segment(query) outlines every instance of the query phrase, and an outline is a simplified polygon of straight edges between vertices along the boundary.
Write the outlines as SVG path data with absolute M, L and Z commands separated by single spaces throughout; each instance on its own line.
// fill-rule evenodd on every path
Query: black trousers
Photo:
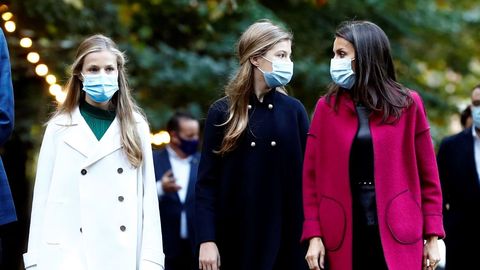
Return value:
M 0 266 L 2 266 L 2 262 L 3 260 L 2 261 L 3 253 L 2 244 L 2 240 L 0 236 Z
M 388 270 L 385 259 L 381 243 L 378 225 L 372 225 L 354 224 L 353 245 L 353 270 Z
M 165 261 L 165 270 L 198 270 L 196 259 L 193 254 L 191 245 L 189 240 L 181 240 L 180 245 L 179 243 L 180 249 L 180 253 L 175 256 L 166 256 Z

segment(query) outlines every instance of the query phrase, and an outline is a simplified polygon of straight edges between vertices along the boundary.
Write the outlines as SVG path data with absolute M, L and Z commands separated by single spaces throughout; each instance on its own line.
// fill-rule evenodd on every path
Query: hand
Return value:
M 319 237 L 314 237 L 310 239 L 309 246 L 307 253 L 305 258 L 308 264 L 310 270 L 317 270 L 324 269 L 325 253 L 325 248 L 323 244 L 322 239 Z
M 206 270 L 219 270 L 221 262 L 220 261 L 220 257 L 219 252 L 217 246 L 214 242 L 205 242 L 200 245 L 199 258 L 199 269 Z
M 425 246 L 424 244 L 423 259 L 423 270 L 433 270 L 437 268 L 440 260 L 440 254 L 438 246 L 438 237 L 436 236 L 429 236 L 426 241 Z
M 174 178 L 172 170 L 168 170 L 162 177 L 161 182 L 163 191 L 167 193 L 172 192 L 176 192 L 182 188 L 182 187 L 176 184 L 176 179 Z

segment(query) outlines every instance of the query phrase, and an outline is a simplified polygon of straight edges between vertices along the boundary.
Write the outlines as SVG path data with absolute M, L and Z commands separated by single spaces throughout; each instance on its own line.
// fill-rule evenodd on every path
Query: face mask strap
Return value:
M 270 60 L 262 55 L 261 57 L 268 61 L 268 62 L 272 63 L 274 62 Z
M 259 70 L 264 74 L 265 74 L 265 70 L 264 72 L 260 67 L 256 66 L 255 67 Z

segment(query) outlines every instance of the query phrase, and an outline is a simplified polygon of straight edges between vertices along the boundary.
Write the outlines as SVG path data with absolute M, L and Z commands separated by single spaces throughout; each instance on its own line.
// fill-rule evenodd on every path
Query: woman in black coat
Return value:
M 301 178 L 303 158 L 307 132 L 309 123 L 305 109 L 299 101 L 287 95 L 284 87 L 291 79 L 293 72 L 293 64 L 290 58 L 292 34 L 268 21 L 262 20 L 251 25 L 241 36 L 238 43 L 239 68 L 225 88 L 226 96 L 216 102 L 210 107 L 205 127 L 203 146 L 196 187 L 196 224 L 200 269 L 209 270 L 223 269 L 228 270 L 274 270 L 282 269 L 297 270 L 308 269 L 304 257 L 306 250 L 300 243 L 303 219 Z

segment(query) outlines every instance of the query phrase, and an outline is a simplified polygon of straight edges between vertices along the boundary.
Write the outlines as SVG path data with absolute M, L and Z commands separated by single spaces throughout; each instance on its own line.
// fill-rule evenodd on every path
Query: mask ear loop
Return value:
M 268 61 L 268 62 L 273 63 L 272 61 L 262 55 L 261 57 Z
M 265 70 L 264 72 L 260 67 L 256 66 L 255 67 L 259 70 L 264 74 L 265 74 Z

